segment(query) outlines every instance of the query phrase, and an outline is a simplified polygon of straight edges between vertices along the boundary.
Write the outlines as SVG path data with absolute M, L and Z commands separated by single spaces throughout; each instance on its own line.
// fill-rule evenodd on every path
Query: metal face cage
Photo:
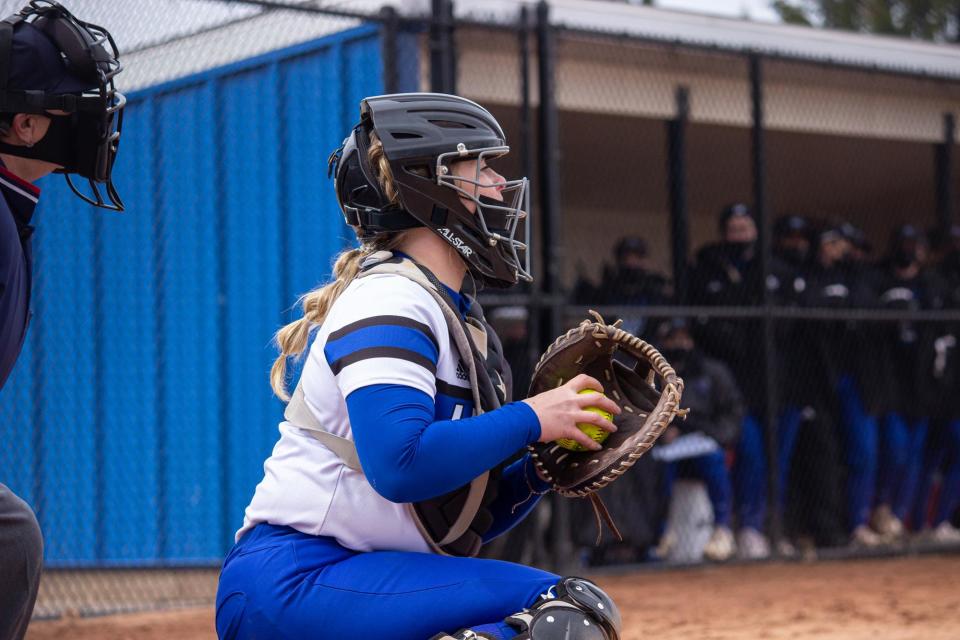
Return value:
M 437 184 L 453 189 L 462 197 L 474 203 L 477 222 L 485 241 L 491 246 L 499 245 L 505 249 L 506 257 L 517 270 L 518 279 L 532 281 L 530 270 L 530 226 L 527 220 L 529 209 L 529 182 L 527 178 L 523 178 L 488 184 L 481 183 L 481 173 L 486 162 L 506 155 L 510 150 L 510 146 L 497 146 L 468 150 L 461 142 L 456 151 L 444 153 L 437 156 L 435 172 Z M 476 166 L 473 178 L 453 175 L 448 167 L 452 163 L 476 158 Z M 480 188 L 498 188 L 502 201 L 479 195 Z M 522 241 L 516 237 L 521 224 L 523 222 Z

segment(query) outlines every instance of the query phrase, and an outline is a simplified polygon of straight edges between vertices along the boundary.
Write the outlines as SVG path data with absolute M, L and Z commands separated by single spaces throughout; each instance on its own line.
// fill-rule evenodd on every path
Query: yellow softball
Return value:
M 598 426 L 588 423 L 577 423 L 577 427 L 592 439 L 602 444 L 611 433 Z M 575 440 L 563 438 L 555 441 L 558 445 L 568 450 L 577 452 L 588 451 L 585 447 Z M 612 414 L 598 407 L 585 407 L 586 411 L 592 412 L 600 415 L 610 421 L 614 420 Z M 578 394 L 599 393 L 591 389 L 584 389 Z

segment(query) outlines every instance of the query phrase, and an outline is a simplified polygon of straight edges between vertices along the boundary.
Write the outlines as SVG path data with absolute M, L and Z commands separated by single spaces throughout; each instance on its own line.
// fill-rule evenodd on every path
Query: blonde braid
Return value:
M 391 204 L 399 204 L 399 198 L 388 159 L 385 154 L 383 148 L 383 144 L 375 132 L 370 132 L 370 145 L 368 151 L 368 157 L 370 164 L 377 176 L 379 182 L 384 194 Z
M 360 271 L 360 265 L 365 257 L 378 251 L 395 249 L 401 244 L 403 232 L 381 234 L 362 242 L 360 247 L 343 251 L 338 256 L 333 267 L 333 281 L 304 295 L 298 301 L 303 310 L 303 316 L 281 328 L 275 335 L 275 340 L 280 352 L 271 368 L 270 381 L 274 393 L 282 400 L 289 401 L 286 382 L 286 366 L 288 357 L 299 356 L 306 349 L 311 329 L 323 322 L 334 303 Z M 399 201 L 388 160 L 383 152 L 383 145 L 375 133 L 371 132 L 368 159 L 385 194 L 393 204 Z M 359 237 L 362 229 L 354 228 Z

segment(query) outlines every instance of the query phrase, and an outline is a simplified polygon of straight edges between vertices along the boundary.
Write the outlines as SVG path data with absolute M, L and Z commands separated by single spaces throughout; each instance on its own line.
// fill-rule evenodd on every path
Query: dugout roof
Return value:
M 130 91 L 219 66 L 356 26 L 359 21 L 294 11 L 270 10 L 238 0 L 126 0 L 122 3 L 93 0 L 72 0 L 68 6 L 86 19 L 103 24 L 115 34 L 125 59 L 124 89 Z M 630 35 L 655 41 L 730 51 L 756 51 L 772 57 L 838 63 L 862 68 L 960 79 L 960 47 L 902 39 L 736 19 L 595 0 L 551 0 L 551 23 L 568 28 Z M 455 5 L 456 17 L 505 23 L 515 21 L 521 6 L 535 7 L 535 0 L 458 0 Z M 278 3 L 328 5 L 337 10 L 374 15 L 385 5 L 393 5 L 404 16 L 428 15 L 430 0 L 350 0 L 310 2 L 278 0 Z M 10 14 L 21 6 L 24 0 L 0 0 L 0 10 Z

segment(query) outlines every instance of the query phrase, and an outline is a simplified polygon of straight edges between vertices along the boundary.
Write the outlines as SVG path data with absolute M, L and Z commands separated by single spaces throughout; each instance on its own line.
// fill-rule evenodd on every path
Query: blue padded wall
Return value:
M 45 177 L 35 223 L 34 319 L 18 366 L 0 395 L 0 479 L 35 508 L 44 531 L 48 566 L 132 566 L 218 563 L 231 543 L 276 437 L 283 406 L 271 394 L 267 375 L 275 354 L 271 335 L 292 316 L 295 298 L 328 278 L 332 258 L 353 238 L 339 214 L 326 173 L 327 156 L 350 130 L 360 98 L 382 92 L 381 45 L 377 28 L 367 25 L 129 95 L 115 180 L 128 208 L 123 214 L 93 210 L 71 194 L 60 176 Z

